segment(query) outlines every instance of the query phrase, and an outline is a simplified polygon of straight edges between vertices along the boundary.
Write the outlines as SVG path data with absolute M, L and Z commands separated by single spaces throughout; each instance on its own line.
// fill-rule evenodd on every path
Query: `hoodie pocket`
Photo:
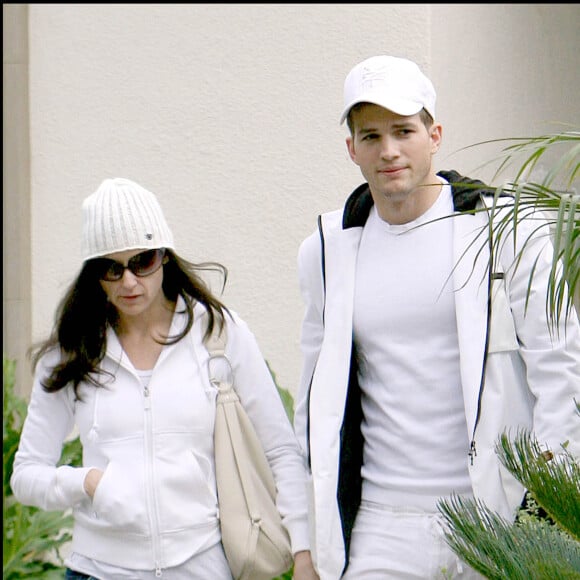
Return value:
M 149 528 L 149 521 L 146 506 L 147 506 L 144 483 L 137 473 L 132 473 L 117 463 L 111 462 L 107 466 L 95 492 L 92 503 L 93 518 L 104 526 L 110 526 L 118 532 L 138 533 L 140 534 L 147 533 Z

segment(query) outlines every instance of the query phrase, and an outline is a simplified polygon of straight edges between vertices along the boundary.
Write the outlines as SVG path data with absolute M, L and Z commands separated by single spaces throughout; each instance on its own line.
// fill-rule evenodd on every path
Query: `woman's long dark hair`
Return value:
M 78 384 L 84 380 L 100 387 L 96 375 L 104 373 L 98 367 L 106 352 L 106 336 L 107 324 L 115 326 L 118 314 L 116 310 L 108 301 L 99 281 L 94 262 L 90 259 L 83 266 L 79 274 L 68 289 L 57 309 L 54 328 L 49 338 L 33 350 L 32 361 L 34 368 L 45 353 L 55 348 L 60 350 L 60 361 L 52 370 L 51 374 L 41 382 L 46 392 L 57 392 L 71 382 L 78 397 Z M 225 314 L 229 312 L 227 308 L 211 291 L 208 284 L 198 275 L 199 271 L 214 271 L 222 276 L 222 291 L 227 281 L 227 268 L 216 262 L 192 263 L 185 260 L 170 250 L 165 250 L 162 288 L 166 298 L 174 303 L 180 295 L 184 300 L 188 322 L 181 332 L 160 342 L 164 344 L 174 344 L 183 338 L 190 330 L 193 324 L 193 311 L 196 301 L 207 307 L 208 321 L 205 336 L 210 335 L 216 323 L 223 327 Z

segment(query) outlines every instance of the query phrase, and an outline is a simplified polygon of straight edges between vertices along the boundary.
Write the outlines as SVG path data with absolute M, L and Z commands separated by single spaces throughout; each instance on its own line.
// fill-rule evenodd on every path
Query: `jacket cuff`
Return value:
M 63 499 L 66 504 L 73 506 L 88 498 L 90 499 L 84 488 L 84 481 L 86 476 L 92 467 L 82 467 L 62 466 L 57 468 L 57 487 L 58 493 Z
M 292 554 L 295 554 L 300 551 L 307 550 L 311 550 L 310 543 L 308 522 L 301 520 L 294 520 L 285 523 L 288 530 L 291 541 Z

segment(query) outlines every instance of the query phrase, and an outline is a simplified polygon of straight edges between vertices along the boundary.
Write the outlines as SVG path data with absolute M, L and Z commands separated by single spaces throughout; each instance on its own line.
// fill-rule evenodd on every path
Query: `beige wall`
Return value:
M 26 4 L 3 6 L 3 352 L 18 361 L 16 386 L 23 394 L 29 391 L 29 376 L 26 353 L 31 341 L 32 289 L 31 262 L 30 217 L 31 202 L 30 185 L 29 125 L 28 92 L 28 12 Z
M 42 337 L 50 330 L 56 303 L 80 266 L 80 204 L 107 177 L 122 176 L 134 179 L 157 194 L 172 225 L 179 252 L 192 260 L 221 260 L 231 271 L 224 300 L 249 323 L 281 385 L 295 392 L 300 368 L 299 337 L 302 308 L 296 276 L 296 254 L 300 241 L 314 229 L 317 213 L 338 207 L 362 178 L 346 154 L 344 127 L 338 126 L 344 77 L 355 63 L 373 54 L 390 53 L 415 59 L 433 79 L 439 95 L 438 116 L 444 124 L 444 147 L 438 157 L 439 168 L 454 168 L 486 179 L 480 152 L 454 154 L 459 148 L 487 138 L 542 133 L 556 122 L 579 123 L 580 7 L 574 4 L 214 4 L 33 4 L 28 6 L 30 118 L 17 119 L 26 135 L 30 123 L 30 164 L 25 154 L 5 168 L 5 205 L 16 206 L 15 195 L 30 200 L 30 214 L 9 240 L 11 261 L 29 255 L 31 279 L 19 296 L 5 292 L 4 301 L 19 301 L 22 325 L 13 323 L 4 347 Z M 6 181 L 13 173 L 30 175 L 30 182 L 6 189 Z M 5 116 L 20 115 L 20 96 L 11 99 Z

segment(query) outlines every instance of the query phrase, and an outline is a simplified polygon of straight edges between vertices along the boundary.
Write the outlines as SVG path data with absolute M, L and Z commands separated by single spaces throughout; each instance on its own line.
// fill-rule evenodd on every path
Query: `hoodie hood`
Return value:
M 495 190 L 481 181 L 463 176 L 454 170 L 448 171 L 442 171 L 436 174 L 448 181 L 452 189 L 454 208 L 457 212 L 473 211 L 482 194 L 493 195 Z M 363 183 L 355 189 L 347 199 L 345 206 L 342 225 L 344 229 L 364 226 L 368 217 L 373 202 L 368 183 Z

